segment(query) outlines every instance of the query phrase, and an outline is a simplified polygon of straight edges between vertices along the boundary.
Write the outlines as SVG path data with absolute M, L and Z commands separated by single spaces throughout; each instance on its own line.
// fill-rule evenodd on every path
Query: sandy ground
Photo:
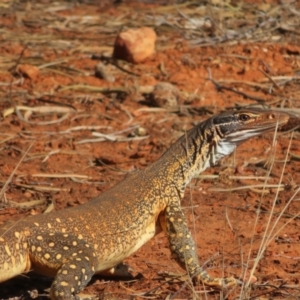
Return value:
M 57 210 L 82 204 L 111 187 L 131 171 L 141 169 L 155 161 L 175 140 L 196 123 L 220 111 L 247 106 L 261 106 L 292 109 L 297 112 L 300 106 L 300 61 L 299 2 L 285 1 L 214 1 L 210 4 L 187 2 L 158 1 L 155 5 L 151 1 L 137 2 L 131 1 L 78 3 L 41 1 L 37 5 L 32 2 L 5 1 L 0 3 L 0 107 L 1 111 L 0 180 L 2 187 L 0 209 L 0 223 L 15 217 L 21 218 L 53 209 Z M 217 166 L 206 171 L 188 187 L 182 206 L 197 244 L 199 259 L 212 276 L 248 277 L 253 266 L 258 262 L 254 272 L 257 280 L 248 290 L 239 288 L 221 292 L 198 285 L 192 287 L 185 283 L 184 272 L 171 257 L 166 238 L 162 232 L 125 261 L 132 269 L 135 280 L 114 280 L 95 276 L 83 293 L 107 299 L 300 299 L 300 203 L 297 191 L 300 181 L 300 152 L 299 131 L 292 133 L 278 133 L 274 141 L 274 132 L 246 142 L 230 157 L 223 159 Z M 135 65 L 122 61 L 113 61 L 109 59 L 117 33 L 123 28 L 135 28 L 140 26 L 151 26 L 157 33 L 156 55 L 141 64 Z M 0 299 L 47 299 L 51 280 L 34 274 L 25 274 L 0 285 Z M 151 87 L 160 82 L 168 82 L 178 87 L 181 93 L 178 106 L 172 108 L 154 107 L 148 94 L 143 92 L 146 87 Z M 110 82 L 95 76 L 95 67 L 101 60 L 114 80 Z M 32 75 L 22 71 L 21 65 L 28 65 Z M 209 20 L 205 26 L 199 20 Z M 265 246 L 265 251 L 260 255 L 261 247 Z

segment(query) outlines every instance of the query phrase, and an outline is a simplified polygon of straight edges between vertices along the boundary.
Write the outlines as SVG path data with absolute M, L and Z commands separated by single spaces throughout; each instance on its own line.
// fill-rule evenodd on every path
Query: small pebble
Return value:
M 155 86 L 153 91 L 150 95 L 150 100 L 154 106 L 165 108 L 174 107 L 178 106 L 179 102 L 180 93 L 177 87 L 167 82 L 161 82 L 156 85 Z
M 38 67 L 32 65 L 26 64 L 22 64 L 18 66 L 17 71 L 23 75 L 24 76 L 28 78 L 33 80 L 37 78 L 40 72 L 38 68 Z
M 135 132 L 134 132 L 136 136 L 146 136 L 147 134 L 147 133 L 146 129 L 142 127 L 137 127 L 139 128 L 136 128 Z
M 95 76 L 99 78 L 109 82 L 113 82 L 115 81 L 115 77 L 111 74 L 107 67 L 101 62 L 100 62 L 96 65 L 95 70 Z

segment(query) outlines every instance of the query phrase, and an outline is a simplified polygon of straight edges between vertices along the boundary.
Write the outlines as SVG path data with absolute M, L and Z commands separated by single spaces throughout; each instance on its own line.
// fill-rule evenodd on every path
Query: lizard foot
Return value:
M 229 277 L 221 278 L 212 277 L 205 271 L 201 271 L 203 272 L 199 273 L 196 275 L 195 276 L 196 281 L 200 282 L 207 286 L 215 287 L 220 289 L 224 289 L 230 288 L 243 283 L 239 280 L 233 277 Z

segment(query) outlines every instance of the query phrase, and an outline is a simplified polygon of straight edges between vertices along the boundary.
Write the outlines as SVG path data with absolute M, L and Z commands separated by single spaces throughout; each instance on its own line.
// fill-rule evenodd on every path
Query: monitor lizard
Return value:
M 234 277 L 222 278 L 211 277 L 199 264 L 196 245 L 188 228 L 180 203 L 186 187 L 190 180 L 207 168 L 213 166 L 223 157 L 233 152 L 238 145 L 252 137 L 274 130 L 288 123 L 289 115 L 282 112 L 267 110 L 245 109 L 244 110 L 227 112 L 213 116 L 195 126 L 180 138 L 155 162 L 144 169 L 134 172 L 110 189 L 85 204 L 76 207 L 34 216 L 30 216 L 12 224 L 8 223 L 0 228 L 0 283 L 24 272 L 31 270 L 54 278 L 50 291 L 50 299 L 55 300 L 77 299 L 77 293 L 86 286 L 94 274 L 113 268 L 138 249 L 155 235 L 162 230 L 167 234 L 171 251 L 190 276 L 209 286 L 229 288 L 238 282 Z

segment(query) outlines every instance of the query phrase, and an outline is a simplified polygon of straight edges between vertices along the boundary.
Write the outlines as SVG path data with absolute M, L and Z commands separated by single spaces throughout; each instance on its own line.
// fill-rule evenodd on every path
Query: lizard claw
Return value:
M 204 285 L 213 287 L 221 289 L 227 289 L 233 287 L 237 285 L 241 285 L 242 283 L 241 281 L 233 277 L 228 277 L 222 278 L 212 277 L 205 271 L 203 271 L 197 275 L 196 276 L 196 280 L 204 284 Z

